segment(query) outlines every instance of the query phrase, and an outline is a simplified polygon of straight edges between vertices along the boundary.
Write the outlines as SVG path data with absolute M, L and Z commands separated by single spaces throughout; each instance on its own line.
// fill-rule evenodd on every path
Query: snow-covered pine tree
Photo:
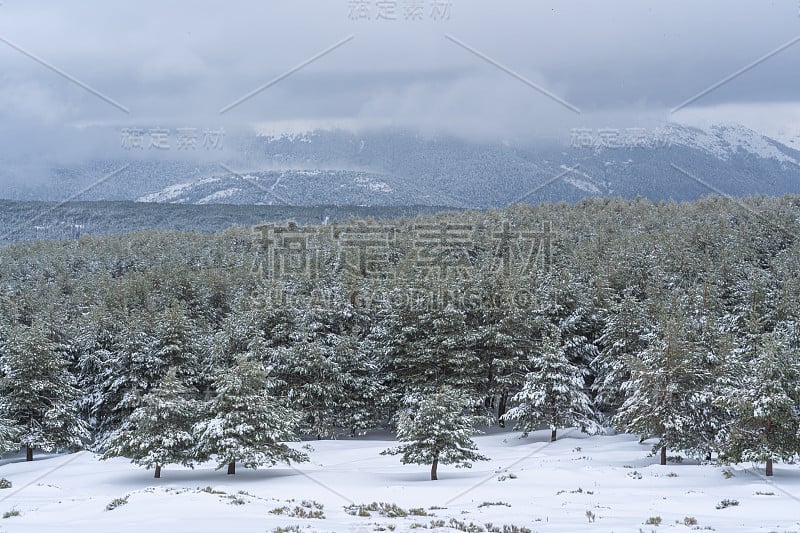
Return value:
M 156 387 L 143 396 L 141 405 L 133 411 L 126 426 L 114 432 L 107 441 L 107 448 L 102 458 L 106 459 L 120 456 L 130 458 L 132 462 L 148 469 L 155 468 L 154 478 L 160 478 L 162 467 L 169 464 L 180 464 L 186 466 L 193 466 L 195 455 L 195 442 L 192 430 L 199 418 L 201 406 L 196 398 L 197 392 L 185 386 L 177 376 L 175 368 L 171 368 Z
M 290 402 L 302 415 L 302 431 L 315 435 L 318 439 L 335 437 L 336 429 L 341 427 L 340 414 L 343 414 L 340 407 L 345 395 L 344 384 L 345 376 L 340 364 L 335 355 L 335 347 L 328 346 L 322 339 L 313 339 L 305 338 L 296 342 L 290 346 L 268 350 L 268 361 L 276 375 L 285 385 L 281 387 L 285 392 Z
M 79 411 L 88 420 L 92 430 L 94 443 L 104 440 L 118 425 L 113 414 L 113 399 L 109 398 L 107 387 L 108 373 L 114 369 L 111 363 L 120 342 L 119 329 L 114 319 L 97 309 L 87 321 L 79 338 L 80 352 L 76 366 L 77 386 L 83 393 L 78 402 Z
M 461 390 L 477 390 L 485 379 L 475 347 L 475 334 L 466 326 L 464 310 L 450 304 L 440 308 L 435 302 L 429 302 L 432 307 L 425 309 L 399 309 L 394 316 L 390 316 L 378 330 L 383 337 L 379 342 L 384 348 L 384 356 L 391 369 L 394 385 L 406 393 L 447 386 Z
M 627 397 L 614 418 L 614 425 L 622 430 L 639 435 L 641 439 L 658 438 L 653 451 L 660 449 L 660 464 L 666 465 L 668 446 L 693 451 L 703 444 L 703 432 L 707 423 L 703 388 L 711 381 L 706 352 L 691 337 L 690 325 L 679 302 L 672 302 L 668 316 L 663 317 L 655 332 L 646 336 L 648 346 L 636 360 L 631 361 L 631 378 L 622 387 Z
M 106 440 L 112 433 L 125 425 L 130 415 L 140 404 L 142 396 L 158 382 L 164 371 L 148 351 L 153 339 L 147 334 L 147 327 L 140 316 L 136 314 L 124 314 L 114 318 L 123 322 L 118 328 L 108 323 L 98 324 L 97 337 L 88 348 L 96 351 L 91 361 L 86 362 L 90 365 L 99 364 L 100 377 L 96 378 L 97 383 L 93 390 L 87 391 L 95 398 L 91 407 L 97 431 L 96 446 L 103 449 Z
M 183 380 L 188 385 L 192 385 L 200 371 L 198 364 L 197 349 L 195 345 L 195 331 L 194 324 L 186 315 L 186 310 L 181 306 L 176 304 L 162 311 L 155 316 L 149 349 L 150 355 L 159 366 L 162 372 L 168 369 L 174 370 L 179 378 Z
M 519 390 L 527 372 L 528 355 L 535 338 L 535 332 L 539 330 L 536 318 L 526 309 L 509 309 L 501 308 L 495 309 L 479 307 L 469 312 L 470 326 L 475 333 L 475 350 L 479 357 L 486 376 L 480 392 L 485 395 L 485 406 L 490 409 L 496 409 L 497 421 L 501 428 L 505 426 L 505 416 L 512 391 Z
M 624 291 L 619 301 L 614 302 L 606 313 L 605 324 L 598 343 L 601 347 L 598 357 L 592 362 L 592 368 L 595 373 L 593 387 L 595 394 L 595 403 L 602 412 L 613 412 L 621 406 L 624 400 L 622 386 L 630 377 L 629 363 L 637 359 L 646 346 L 645 336 L 652 330 L 645 308 L 630 289 Z
M 19 441 L 18 439 L 20 431 L 11 420 L 0 418 L 0 457 L 8 453 L 19 449 Z
M 227 474 L 234 475 L 237 462 L 248 468 L 256 468 L 266 464 L 273 465 L 279 462 L 301 462 L 309 460 L 306 454 L 293 449 L 284 442 L 296 440 L 294 431 L 299 421 L 299 414 L 285 405 L 287 399 L 274 397 L 271 393 L 274 383 L 260 362 L 238 355 L 233 366 L 217 369 L 213 383 L 216 394 L 208 404 L 206 418 L 195 425 L 194 433 L 198 443 L 198 456 L 200 461 L 215 455 L 219 469 L 227 465 Z
M 735 386 L 730 388 L 724 398 L 726 404 L 734 414 L 734 419 L 722 436 L 724 443 L 723 457 L 731 461 L 754 461 L 766 463 L 766 476 L 773 476 L 773 460 L 785 461 L 796 457 L 800 450 L 800 361 L 797 357 L 797 346 L 792 346 L 791 337 L 782 325 L 776 332 L 763 334 L 756 355 L 746 360 L 736 361 L 732 371 L 737 378 Z
M 10 420 L 18 430 L 16 441 L 18 445 L 26 449 L 26 460 L 33 461 L 33 450 L 37 448 L 48 452 L 66 448 L 80 448 L 89 437 L 87 424 L 79 417 L 76 403 L 80 393 L 74 385 L 74 378 L 68 371 L 68 362 L 62 359 L 48 339 L 46 330 L 36 323 L 30 326 L 19 325 L 12 327 L 0 360 L 0 418 Z
M 431 480 L 437 480 L 437 469 L 439 464 L 453 464 L 458 468 L 470 468 L 473 461 L 489 460 L 479 453 L 476 445 L 471 438 L 476 432 L 475 426 L 482 421 L 488 422 L 487 418 L 474 415 L 470 409 L 475 405 L 466 395 L 451 388 L 446 387 L 434 392 L 422 393 L 412 393 L 405 398 L 406 407 L 398 414 L 397 437 L 401 444 L 396 448 L 385 450 L 382 454 L 401 455 L 402 464 L 431 464 Z
M 551 430 L 551 441 L 555 441 L 557 436 L 557 428 L 577 426 L 584 432 L 595 433 L 600 430 L 591 401 L 584 391 L 584 380 L 583 371 L 571 362 L 562 343 L 558 330 L 554 328 L 545 334 L 537 354 L 531 361 L 530 365 L 533 370 L 527 374 L 523 387 L 512 399 L 520 404 L 506 412 L 505 419 L 517 421 L 515 426 L 526 434 L 546 424 Z
M 113 329 L 107 324 L 98 324 L 97 338 L 90 340 L 89 350 L 96 352 L 84 363 L 98 367 L 103 378 L 94 378 L 98 383 L 89 392 L 94 398 L 92 409 L 96 419 L 98 447 L 105 448 L 105 440 L 116 430 L 124 429 L 132 412 L 141 405 L 142 397 L 154 388 L 170 368 L 174 368 L 178 377 L 190 387 L 200 371 L 190 321 L 185 315 L 182 307 L 176 305 L 154 314 L 134 314 L 118 318 L 125 321 L 119 330 Z

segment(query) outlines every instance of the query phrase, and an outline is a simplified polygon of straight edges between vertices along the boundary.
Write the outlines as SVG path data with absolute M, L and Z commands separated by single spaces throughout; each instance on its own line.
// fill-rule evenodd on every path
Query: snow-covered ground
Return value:
M 587 437 L 566 431 L 551 445 L 548 430 L 521 440 L 518 433 L 498 433 L 475 438 L 481 452 L 492 459 L 464 471 L 440 465 L 438 481 L 430 481 L 427 466 L 401 465 L 397 457 L 379 454 L 394 443 L 387 440 L 346 440 L 297 443 L 307 449 L 312 461 L 293 468 L 284 465 L 255 471 L 239 468 L 235 477 L 205 466 L 191 470 L 167 466 L 159 480 L 123 459 L 101 461 L 91 452 L 53 456 L 40 455 L 32 464 L 15 459 L 0 462 L 0 476 L 13 481 L 13 488 L 0 490 L 0 514 L 16 510 L 21 514 L 0 520 L 0 532 L 70 531 L 95 532 L 197 532 L 271 531 L 279 527 L 298 525 L 301 531 L 404 531 L 444 523 L 440 531 L 469 530 L 469 524 L 500 526 L 526 527 L 532 531 L 688 531 L 693 528 L 720 531 L 800 532 L 800 466 L 776 464 L 774 478 L 768 482 L 751 464 L 731 467 L 700 465 L 690 460 L 659 466 L 648 445 L 629 435 Z M 371 516 L 353 516 L 344 507 L 374 502 L 394 504 L 407 511 L 419 507 L 429 516 L 388 517 L 377 511 L 365 511 Z M 297 507 L 307 513 L 320 510 L 305 499 L 321 504 L 324 518 L 300 518 L 292 515 Z M 114 499 L 127 497 L 127 502 L 111 510 L 105 509 Z M 717 509 L 723 500 L 735 500 L 739 504 Z

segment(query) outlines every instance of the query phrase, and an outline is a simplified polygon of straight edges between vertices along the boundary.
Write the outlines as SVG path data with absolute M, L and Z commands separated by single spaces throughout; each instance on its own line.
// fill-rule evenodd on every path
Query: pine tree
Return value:
M 766 463 L 766 476 L 773 476 L 773 460 L 789 460 L 800 454 L 800 418 L 798 414 L 800 407 L 800 362 L 797 358 L 797 347 L 792 345 L 786 332 L 780 330 L 762 335 L 757 354 L 748 360 L 736 362 L 737 368 L 733 370 L 738 378 L 736 385 L 728 390 L 724 400 L 734 414 L 734 419 L 722 436 L 724 443 L 724 458 L 733 461 L 757 461 Z
M 100 365 L 100 374 L 97 385 L 91 393 L 94 398 L 91 407 L 97 429 L 97 445 L 101 448 L 105 447 L 105 442 L 113 432 L 124 427 L 133 411 L 140 405 L 142 397 L 157 383 L 165 370 L 150 354 L 149 348 L 153 340 L 147 333 L 147 328 L 139 315 L 125 315 L 122 327 L 117 331 L 110 331 L 110 326 L 98 324 L 98 335 L 90 349 L 95 351 L 91 359 L 86 361 L 87 365 Z
M 177 373 L 178 377 L 190 383 L 194 380 L 199 372 L 194 336 L 195 330 L 191 321 L 187 318 L 185 310 L 181 306 L 175 305 L 155 315 L 149 350 L 150 356 L 159 366 L 160 370 L 172 369 Z
M 299 414 L 284 405 L 285 401 L 271 395 L 274 382 L 260 363 L 240 355 L 235 358 L 235 364 L 228 368 L 220 368 L 216 373 L 213 384 L 216 393 L 207 406 L 207 419 L 196 424 L 194 430 L 198 443 L 199 457 L 204 459 L 215 455 L 219 469 L 227 465 L 229 474 L 234 475 L 237 461 L 247 468 L 256 468 L 266 464 L 273 465 L 279 462 L 301 462 L 309 460 L 306 455 L 289 447 L 283 442 L 295 440 L 294 430 L 299 421 Z
M 38 323 L 31 326 L 17 326 L 12 329 L 0 359 L 1 376 L 0 381 L 0 418 L 10 420 L 18 430 L 17 444 L 26 449 L 26 460 L 33 461 L 33 449 L 38 448 L 47 452 L 65 448 L 80 448 L 89 437 L 88 426 L 79 418 L 76 403 L 80 393 L 74 386 L 74 379 L 67 370 L 68 362 L 61 358 Z
M 0 418 L 0 457 L 8 453 L 19 449 L 18 440 L 20 431 L 11 420 Z
M 464 312 L 453 305 L 438 308 L 436 302 L 427 302 L 432 304 L 431 309 L 401 309 L 377 329 L 382 337 L 378 342 L 384 347 L 384 357 L 391 367 L 394 385 L 406 393 L 446 386 L 464 390 L 474 390 L 481 386 L 485 377 L 481 371 L 479 358 L 475 348 L 475 335 L 466 325 Z
M 539 353 L 531 362 L 532 371 L 527 374 L 523 388 L 512 399 L 520 404 L 510 410 L 505 414 L 506 419 L 517 421 L 515 426 L 525 433 L 536 430 L 542 425 L 547 425 L 551 430 L 551 442 L 556 440 L 558 427 L 578 426 L 586 433 L 595 433 L 600 429 L 595 420 L 595 414 L 589 398 L 583 390 L 584 384 L 583 371 L 570 362 L 557 330 L 553 329 L 544 337 Z
M 431 480 L 437 480 L 437 469 L 439 464 L 453 464 L 458 468 L 470 468 L 473 461 L 489 460 L 477 452 L 477 447 L 470 437 L 475 433 L 474 426 L 486 417 L 477 417 L 469 412 L 472 403 L 467 396 L 451 388 L 444 388 L 432 393 L 422 394 L 412 394 L 406 397 L 407 407 L 399 413 L 397 438 L 402 443 L 397 448 L 385 450 L 382 454 L 401 455 L 402 464 L 431 464 Z
M 691 326 L 683 315 L 683 311 L 678 303 L 673 303 L 668 315 L 654 333 L 647 335 L 648 346 L 637 360 L 631 361 L 631 379 L 622 387 L 627 397 L 614 419 L 615 425 L 620 429 L 639 435 L 641 439 L 658 438 L 652 451 L 660 450 L 660 464 L 666 465 L 668 446 L 693 452 L 705 445 L 703 431 L 707 424 L 705 385 L 712 381 L 705 351 L 691 338 Z
M 191 386 L 199 373 L 199 365 L 191 335 L 192 329 L 181 308 L 176 306 L 152 315 L 128 315 L 121 331 L 109 332 L 109 327 L 98 324 L 97 338 L 91 341 L 90 349 L 94 354 L 83 362 L 90 367 L 98 365 L 102 378 L 91 393 L 94 398 L 91 407 L 96 418 L 99 445 L 102 449 L 112 432 L 126 427 L 134 410 L 141 405 L 142 398 L 156 386 L 169 369 L 174 369 L 178 377 Z
M 527 309 L 488 309 L 478 308 L 471 313 L 471 328 L 475 331 L 476 349 L 486 374 L 485 385 L 480 392 L 486 395 L 485 406 L 489 409 L 496 408 L 497 420 L 500 427 L 505 427 L 505 417 L 512 391 L 517 390 L 521 387 L 527 372 L 528 354 L 539 326 L 535 319 Z
M 185 386 L 176 375 L 176 370 L 171 368 L 159 385 L 143 396 L 141 405 L 133 411 L 125 428 L 115 431 L 107 441 L 107 449 L 102 459 L 119 456 L 128 457 L 133 462 L 148 469 L 155 468 L 155 478 L 160 478 L 162 466 L 170 464 L 179 464 L 192 467 L 195 456 L 195 443 L 192 431 L 193 426 L 198 420 L 200 405 L 194 397 L 196 392 Z
M 591 364 L 595 374 L 593 388 L 596 395 L 595 402 L 600 410 L 612 412 L 619 408 L 624 400 L 623 384 L 630 379 L 630 362 L 637 360 L 646 347 L 646 335 L 652 330 L 644 307 L 630 291 L 626 290 L 619 302 L 614 302 L 607 314 L 604 328 L 598 342 L 602 348 L 598 356 Z
M 335 348 L 326 345 L 322 340 L 315 340 L 303 339 L 288 347 L 281 347 L 270 351 L 269 361 L 278 378 L 285 384 L 284 389 L 289 400 L 303 416 L 302 423 L 303 431 L 316 435 L 318 439 L 334 437 L 337 428 L 343 426 L 339 416 L 343 414 L 341 406 L 345 396 L 345 374 L 335 355 Z

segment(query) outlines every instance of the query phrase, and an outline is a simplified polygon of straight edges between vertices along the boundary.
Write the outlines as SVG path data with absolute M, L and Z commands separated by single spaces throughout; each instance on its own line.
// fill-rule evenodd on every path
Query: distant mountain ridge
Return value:
M 188 204 L 389 206 L 418 205 L 481 208 L 500 207 L 518 202 L 571 201 L 597 196 L 644 197 L 653 200 L 690 200 L 713 193 L 743 196 L 754 194 L 800 194 L 800 152 L 751 130 L 734 124 L 716 125 L 705 130 L 669 123 L 656 131 L 645 132 L 636 142 L 617 145 L 579 142 L 569 147 L 554 143 L 477 143 L 451 137 L 428 137 L 406 131 L 386 129 L 367 131 L 321 130 L 293 134 L 265 136 L 254 135 L 236 140 L 235 154 L 224 161 L 126 160 L 121 158 L 89 161 L 77 168 L 53 170 L 53 183 L 8 196 L 15 199 L 63 200 L 67 191 L 81 191 L 91 185 L 77 200 L 135 200 L 141 202 Z M 124 170 L 104 183 L 92 185 L 98 177 L 125 166 Z
M 220 174 L 210 179 L 184 182 L 179 188 L 166 189 L 137 198 L 141 201 L 162 201 L 178 203 L 232 203 L 312 205 L 323 203 L 366 205 L 448 205 L 464 208 L 500 207 L 514 202 L 571 201 L 597 196 L 645 197 L 654 200 L 689 200 L 717 192 L 734 195 L 800 193 L 800 153 L 742 126 L 720 125 L 704 130 L 671 124 L 656 132 L 650 132 L 633 145 L 612 147 L 601 144 L 566 148 L 558 145 L 516 146 L 509 143 L 476 144 L 451 138 L 430 138 L 399 131 L 381 131 L 365 134 L 340 131 L 317 131 L 304 134 L 259 137 L 253 146 L 274 164 L 296 167 L 305 166 L 307 170 L 256 171 L 238 175 Z M 358 170 L 331 170 L 343 166 Z

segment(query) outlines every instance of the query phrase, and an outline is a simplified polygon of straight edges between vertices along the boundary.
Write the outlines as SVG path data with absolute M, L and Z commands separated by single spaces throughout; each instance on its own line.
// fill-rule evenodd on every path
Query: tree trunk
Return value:
M 33 450 L 30 446 L 26 446 L 26 461 L 33 461 Z
M 551 442 L 555 442 L 557 439 L 557 429 L 553 428 L 551 432 Z
M 667 463 L 667 448 L 666 446 L 662 446 L 661 450 L 660 459 L 660 465 L 666 465 Z
M 505 421 L 503 417 L 507 410 L 507 406 L 508 390 L 504 390 L 501 395 L 499 400 L 498 409 L 498 416 L 499 426 L 503 428 L 505 427 Z
M 437 474 L 438 461 L 438 457 L 435 457 L 433 461 L 431 469 L 431 480 L 436 480 L 438 479 Z
M 156 465 L 155 470 L 154 478 L 159 479 L 161 476 L 161 465 Z
M 230 475 L 235 475 L 235 461 L 233 461 L 228 464 L 227 474 Z
M 766 476 L 773 476 L 773 463 L 772 458 L 768 458 L 766 462 Z M 771 431 L 772 422 L 770 417 L 768 417 L 767 420 L 765 435 L 768 439 Z

